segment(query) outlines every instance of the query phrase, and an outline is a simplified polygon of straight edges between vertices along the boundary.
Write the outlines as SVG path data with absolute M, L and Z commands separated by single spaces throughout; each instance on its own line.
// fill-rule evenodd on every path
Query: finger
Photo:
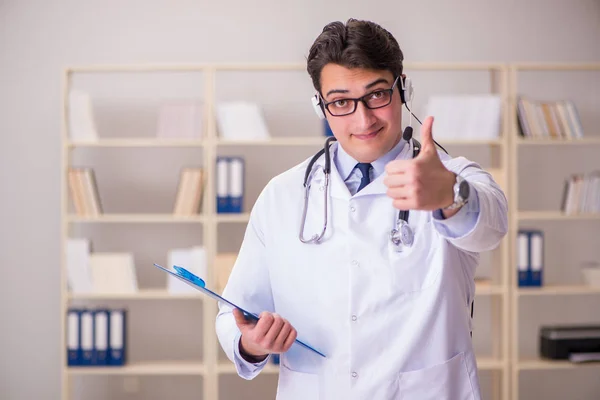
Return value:
M 276 314 L 272 314 L 273 322 L 264 337 L 261 341 L 261 343 L 264 347 L 268 349 L 272 349 L 275 343 L 276 339 L 284 325 L 284 321 L 282 317 Z
M 394 199 L 392 203 L 393 207 L 399 210 L 405 210 L 416 209 L 416 207 L 413 200 L 412 200 L 408 198 L 404 198 L 402 199 Z
M 394 200 L 409 200 L 412 196 L 411 188 L 408 186 L 402 186 L 398 187 L 390 188 L 386 191 L 387 196 L 391 197 Z
M 259 320 L 254 328 L 254 336 L 256 339 L 256 341 L 261 341 L 265 336 L 270 329 L 274 321 L 273 314 L 265 311 L 259 315 Z
M 283 347 L 282 352 L 287 352 L 289 349 L 293 344 L 297 337 L 297 331 L 292 327 L 291 326 L 291 330 L 284 343 Z
M 425 119 L 422 125 L 421 130 L 421 150 L 420 154 L 426 154 L 434 152 L 437 153 L 433 139 L 432 131 L 432 127 L 434 119 L 431 115 Z
M 413 163 L 412 160 L 394 160 L 386 164 L 385 170 L 387 174 L 401 174 L 407 172 L 410 168 Z
M 292 330 L 292 327 L 290 323 L 284 320 L 284 324 L 276 338 L 273 347 L 274 351 L 279 352 L 285 351 L 284 350 L 284 346 L 287 339 Z
M 399 174 L 389 175 L 384 178 L 383 182 L 388 188 L 392 188 L 401 187 L 406 185 L 413 184 L 415 180 L 413 174 L 403 173 L 405 174 Z

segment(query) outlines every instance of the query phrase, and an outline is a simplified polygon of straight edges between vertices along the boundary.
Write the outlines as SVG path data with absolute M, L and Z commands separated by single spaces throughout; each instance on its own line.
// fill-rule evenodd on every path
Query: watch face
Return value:
M 468 199 L 469 195 L 470 188 L 468 182 L 464 180 L 460 183 L 459 188 L 459 194 L 462 199 Z

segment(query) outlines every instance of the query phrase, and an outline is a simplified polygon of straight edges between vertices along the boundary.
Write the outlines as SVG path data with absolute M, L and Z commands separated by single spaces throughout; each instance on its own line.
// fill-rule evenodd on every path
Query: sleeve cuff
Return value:
M 432 213 L 434 225 L 442 235 L 452 238 L 456 238 L 464 236 L 473 230 L 477 223 L 480 211 L 478 194 L 473 185 L 470 185 L 470 195 L 469 200 L 456 214 L 449 218 L 445 218 L 441 209 L 434 210 Z
M 239 351 L 239 344 L 241 337 L 241 332 L 238 332 L 233 342 L 234 358 L 234 363 L 236 367 L 238 374 L 246 379 L 250 379 L 257 375 L 267 363 L 271 357 L 269 354 L 264 360 L 259 363 L 252 363 L 245 360 L 241 355 Z

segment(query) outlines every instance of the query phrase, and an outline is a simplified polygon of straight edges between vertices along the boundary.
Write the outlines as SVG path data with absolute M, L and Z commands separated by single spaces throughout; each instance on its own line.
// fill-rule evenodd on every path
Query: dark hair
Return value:
M 350 18 L 345 25 L 338 21 L 326 25 L 311 47 L 307 59 L 307 70 L 317 91 L 321 91 L 321 72 L 325 65 L 332 63 L 349 68 L 359 68 L 375 70 L 388 70 L 393 74 L 394 78 L 400 76 L 403 70 L 403 54 L 398 43 L 392 34 L 376 23 Z

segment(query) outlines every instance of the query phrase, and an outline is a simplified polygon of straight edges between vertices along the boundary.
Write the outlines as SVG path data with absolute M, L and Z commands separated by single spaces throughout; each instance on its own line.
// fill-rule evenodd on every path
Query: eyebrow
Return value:
M 369 89 L 381 83 L 390 83 L 384 78 L 380 78 L 370 83 L 365 86 L 365 89 Z M 334 89 L 329 91 L 328 91 L 325 97 L 327 97 L 332 94 L 337 93 L 347 93 L 350 91 L 346 89 Z

